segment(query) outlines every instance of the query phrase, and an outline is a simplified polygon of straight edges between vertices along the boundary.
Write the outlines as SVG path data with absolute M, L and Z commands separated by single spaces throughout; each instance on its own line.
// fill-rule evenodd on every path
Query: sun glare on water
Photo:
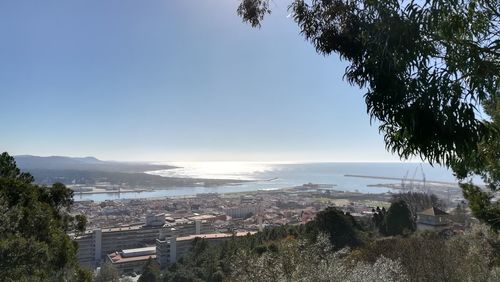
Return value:
M 275 169 L 273 163 L 247 162 L 219 161 L 208 161 L 206 162 L 178 162 L 168 163 L 166 164 L 175 166 L 180 168 L 175 169 L 155 171 L 148 173 L 169 177 L 203 178 L 212 179 L 228 179 L 251 180 L 256 180 L 260 179 L 255 174 Z

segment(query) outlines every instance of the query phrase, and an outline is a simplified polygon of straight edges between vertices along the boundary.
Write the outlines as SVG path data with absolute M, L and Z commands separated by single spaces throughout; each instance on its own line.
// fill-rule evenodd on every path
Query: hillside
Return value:
M 131 187 L 152 187 L 165 188 L 177 186 L 214 186 L 233 183 L 239 183 L 244 181 L 234 180 L 204 179 L 186 178 L 164 177 L 143 173 L 147 171 L 166 169 L 173 169 L 177 167 L 166 165 L 158 165 L 136 162 L 126 162 L 104 161 L 91 157 L 75 158 L 71 157 L 57 156 L 44 157 L 25 155 L 15 156 L 16 163 L 22 171 L 29 171 L 35 178 L 36 183 L 46 185 L 51 185 L 52 183 L 59 182 L 66 184 L 84 184 L 91 185 L 97 182 L 108 182 L 119 185 L 125 184 Z
M 60 156 L 54 156 L 44 157 L 28 155 L 15 156 L 16 164 L 23 170 L 29 171 L 38 170 L 72 170 L 95 171 L 117 172 L 132 173 L 141 173 L 146 171 L 177 168 L 169 165 L 158 165 L 139 162 L 127 162 L 107 161 L 103 161 L 93 157 L 85 157 L 79 158 Z
M 244 182 L 240 180 L 216 179 L 183 178 L 169 177 L 165 177 L 143 173 L 127 172 L 102 171 L 92 170 L 66 170 L 44 169 L 33 169 L 29 171 L 35 178 L 36 183 L 44 185 L 50 185 L 56 182 L 60 182 L 64 184 L 81 184 L 92 185 L 98 182 L 108 182 L 117 185 L 125 184 L 131 187 L 147 188 L 148 187 L 158 188 L 204 186 L 215 186 L 227 184 L 232 184 Z

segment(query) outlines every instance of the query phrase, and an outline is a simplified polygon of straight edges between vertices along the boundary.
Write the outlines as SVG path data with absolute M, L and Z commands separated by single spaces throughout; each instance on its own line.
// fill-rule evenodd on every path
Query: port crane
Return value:
M 426 193 L 427 194 L 429 193 L 429 189 L 427 188 L 426 181 L 426 176 L 421 163 L 420 166 L 417 166 L 413 172 L 413 174 L 411 178 L 409 178 L 409 174 L 410 172 L 411 171 L 407 170 L 405 175 L 401 181 L 401 189 L 404 193 L 409 192 L 415 192 L 419 190 Z M 421 172 L 422 176 L 422 181 L 420 181 L 416 180 L 417 174 L 419 167 Z

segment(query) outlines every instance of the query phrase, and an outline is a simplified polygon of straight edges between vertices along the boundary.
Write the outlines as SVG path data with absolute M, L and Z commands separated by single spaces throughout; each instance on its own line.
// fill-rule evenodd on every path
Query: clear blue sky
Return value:
M 242 23 L 235 11 L 239 0 L 150 0 L 146 1 L 130 0 L 41 1 L 5 0 L 0 2 L 0 149 L 15 154 L 94 156 L 104 159 L 187 161 L 197 160 L 314 161 L 389 161 L 398 159 L 386 152 L 376 126 L 370 126 L 362 91 L 341 80 L 346 64 L 335 57 L 321 57 L 299 34 L 298 28 L 286 14 L 287 1 L 273 1 L 273 13 L 259 30 Z

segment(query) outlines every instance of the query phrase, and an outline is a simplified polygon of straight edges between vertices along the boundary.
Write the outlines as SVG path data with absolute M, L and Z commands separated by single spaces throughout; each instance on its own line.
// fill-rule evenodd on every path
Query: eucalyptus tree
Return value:
M 408 1 L 386 0 L 290 0 L 289 10 L 302 35 L 323 55 L 337 54 L 340 58 L 348 62 L 344 77 L 349 83 L 363 89 L 368 115 L 379 123 L 379 130 L 383 134 L 387 149 L 405 159 L 416 156 L 430 163 L 451 167 L 462 182 L 463 191 L 475 215 L 497 230 L 500 229 L 500 205 L 491 199 L 500 187 L 500 4 L 498 0 L 434 0 Z M 255 27 L 260 27 L 266 15 L 271 13 L 270 0 L 241 0 L 237 12 L 244 21 Z M 470 183 L 473 175 L 480 175 L 489 189 L 483 189 Z

